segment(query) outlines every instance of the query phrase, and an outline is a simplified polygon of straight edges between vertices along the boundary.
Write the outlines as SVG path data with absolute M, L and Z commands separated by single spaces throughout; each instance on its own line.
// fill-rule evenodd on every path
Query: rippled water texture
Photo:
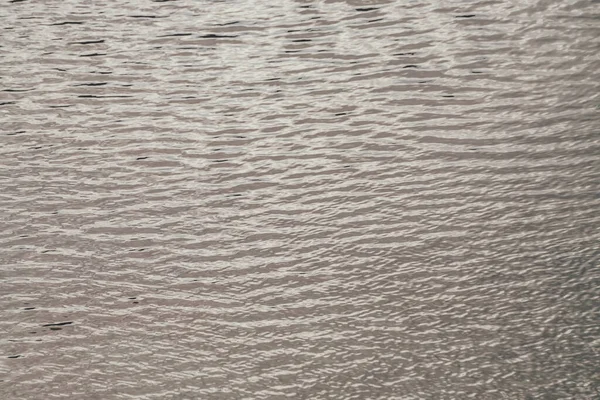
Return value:
M 68 1 L 3 0 L 0 6 L 0 398 L 5 399 L 157 399 L 599 399 L 600 309 L 600 2 L 591 0 L 427 1 L 292 0 Z

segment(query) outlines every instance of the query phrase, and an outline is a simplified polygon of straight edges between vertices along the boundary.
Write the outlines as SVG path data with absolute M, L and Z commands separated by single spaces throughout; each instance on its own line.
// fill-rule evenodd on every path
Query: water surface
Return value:
M 189 1 L 11 1 L 0 4 L 0 394 L 3 399 L 468 399 L 594 399 L 600 396 L 599 352 L 600 100 L 600 3 L 586 0 L 472 1 Z

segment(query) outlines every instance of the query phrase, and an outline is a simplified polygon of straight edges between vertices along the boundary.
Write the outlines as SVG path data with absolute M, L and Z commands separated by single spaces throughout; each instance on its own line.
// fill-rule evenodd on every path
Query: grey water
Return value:
M 279 399 L 600 399 L 600 2 L 589 0 L 426 1 L 358 0 L 145 0 L 3 0 L 0 6 L 0 398 L 8 400 Z

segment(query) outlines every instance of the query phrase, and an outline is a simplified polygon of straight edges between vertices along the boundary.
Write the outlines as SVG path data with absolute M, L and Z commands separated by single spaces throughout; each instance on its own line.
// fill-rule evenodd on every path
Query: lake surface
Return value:
M 0 4 L 0 398 L 5 399 L 130 399 L 597 399 L 600 394 L 600 55 L 600 2 L 591 0 L 427 1 L 322 0 L 40 1 L 12 0 Z

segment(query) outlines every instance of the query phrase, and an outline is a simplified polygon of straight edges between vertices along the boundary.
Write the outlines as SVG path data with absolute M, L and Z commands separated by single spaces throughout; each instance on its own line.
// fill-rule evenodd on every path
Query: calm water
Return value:
M 589 0 L 430 1 L 320 0 L 42 1 L 4 0 L 0 6 L 0 391 L 1 399 L 311 399 L 597 399 L 600 394 L 600 38 L 600 2 Z

